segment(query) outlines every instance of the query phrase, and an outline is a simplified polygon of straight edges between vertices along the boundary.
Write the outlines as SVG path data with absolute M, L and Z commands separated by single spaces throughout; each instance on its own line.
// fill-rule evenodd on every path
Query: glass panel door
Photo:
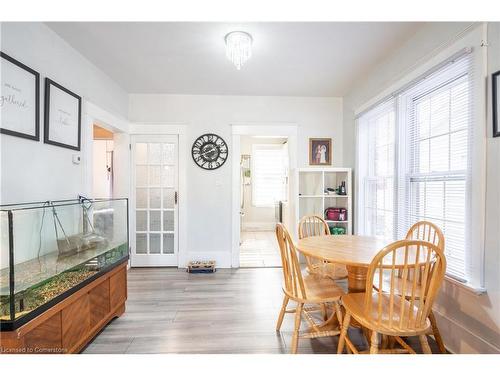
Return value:
M 178 192 L 178 136 L 140 136 L 132 137 L 132 183 L 133 189 L 131 201 L 132 205 L 131 223 L 132 241 L 132 266 L 140 267 L 149 266 L 177 266 L 178 228 L 178 212 L 177 208 Z

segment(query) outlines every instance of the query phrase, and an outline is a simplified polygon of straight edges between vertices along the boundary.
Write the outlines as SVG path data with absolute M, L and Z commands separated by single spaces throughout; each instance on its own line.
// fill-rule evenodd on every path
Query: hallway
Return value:
M 281 262 L 278 245 L 274 231 L 242 231 L 241 234 L 240 257 L 240 267 L 244 268 L 259 267 L 281 267 Z

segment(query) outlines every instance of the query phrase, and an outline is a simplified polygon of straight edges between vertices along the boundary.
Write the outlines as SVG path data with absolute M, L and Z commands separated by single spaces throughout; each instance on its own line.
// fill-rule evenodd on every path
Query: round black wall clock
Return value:
M 213 170 L 222 166 L 228 158 L 228 148 L 226 142 L 219 136 L 215 134 L 204 134 L 196 139 L 192 147 L 192 157 L 196 164 L 200 167 L 207 170 Z

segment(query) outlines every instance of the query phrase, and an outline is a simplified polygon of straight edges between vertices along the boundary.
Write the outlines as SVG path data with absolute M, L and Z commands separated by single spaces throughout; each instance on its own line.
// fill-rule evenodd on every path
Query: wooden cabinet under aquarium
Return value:
M 0 353 L 78 353 L 111 320 L 124 312 L 127 295 L 128 227 L 128 204 L 126 199 L 97 200 L 80 199 L 76 201 L 63 201 L 4 206 L 0 207 L 1 242 L 0 255 Z

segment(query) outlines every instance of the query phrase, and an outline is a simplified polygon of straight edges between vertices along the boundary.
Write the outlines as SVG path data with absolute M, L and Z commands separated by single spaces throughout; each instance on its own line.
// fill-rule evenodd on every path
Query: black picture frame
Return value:
M 80 151 L 81 147 L 81 97 L 73 92 L 47 77 L 45 79 L 44 118 L 44 143 L 61 147 L 66 148 L 77 151 Z M 50 129 L 51 115 L 50 111 L 51 101 L 51 85 L 59 89 L 65 93 L 77 99 L 78 104 L 77 127 L 77 146 L 72 145 L 50 139 Z
M 17 60 L 12 57 L 1 51 L 0 52 L 0 58 L 8 61 L 19 68 L 24 70 L 34 75 L 35 79 L 35 103 L 34 107 L 35 112 L 34 117 L 34 135 L 20 132 L 9 129 L 3 128 L 1 123 L 0 126 L 0 133 L 8 135 L 36 141 L 40 141 L 40 75 L 38 72 Z
M 499 94 L 498 92 L 500 84 L 500 70 L 492 74 L 492 108 L 493 130 L 493 137 L 500 137 L 500 112 L 499 114 L 500 100 Z

